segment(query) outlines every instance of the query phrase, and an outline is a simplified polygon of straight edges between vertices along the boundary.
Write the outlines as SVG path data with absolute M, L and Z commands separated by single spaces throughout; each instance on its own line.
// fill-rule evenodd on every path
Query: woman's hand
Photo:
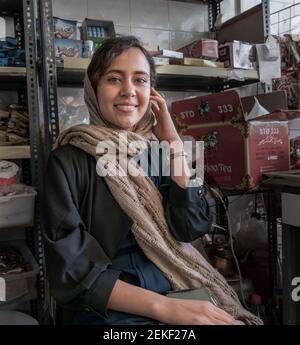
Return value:
M 207 301 L 192 300 L 163 297 L 164 299 L 158 307 L 156 318 L 158 320 L 165 324 L 178 325 L 234 325 L 238 324 L 238 321 L 234 319 L 231 315 Z
M 155 115 L 157 122 L 156 126 L 153 127 L 153 132 L 157 138 L 161 141 L 165 140 L 169 142 L 176 141 L 174 140 L 181 142 L 181 140 L 174 125 L 165 100 L 153 87 L 152 87 L 150 97 L 151 107 Z

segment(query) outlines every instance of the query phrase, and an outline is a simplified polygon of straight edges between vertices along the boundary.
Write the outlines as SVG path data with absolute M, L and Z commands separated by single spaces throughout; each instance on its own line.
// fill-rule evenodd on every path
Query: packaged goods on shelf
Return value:
M 94 52 L 94 42 L 92 40 L 88 40 L 83 42 L 82 57 L 85 58 L 91 58 Z
M 299 169 L 300 167 L 300 136 L 293 138 L 290 141 L 290 154 L 291 164 L 291 168 L 295 168 Z
M 12 66 L 23 67 L 26 65 L 25 50 L 21 49 L 18 48 L 18 42 L 16 38 L 12 37 L 6 37 L 1 39 L 0 40 L 0 66 L 5 67 L 9 66 L 10 67 Z
M 261 180 L 262 173 L 268 171 L 289 170 L 289 144 L 288 121 L 281 120 L 280 116 L 267 118 L 269 115 L 258 117 L 250 121 L 246 121 L 239 96 L 234 90 L 220 93 L 193 98 L 172 103 L 172 111 L 180 133 L 184 140 L 191 140 L 204 141 L 205 152 L 204 157 L 206 177 L 211 178 L 222 187 L 228 189 L 248 189 L 257 186 Z
M 0 160 L 0 186 L 9 186 L 15 184 L 17 181 L 17 176 L 19 169 L 18 165 L 10 161 Z
M 168 65 L 170 61 L 170 59 L 169 58 L 157 57 L 154 56 L 153 59 L 156 66 L 161 65 Z
M 23 106 L 17 105 L 9 105 L 9 111 L 0 110 L 0 146 L 7 145 L 23 145 L 28 143 L 29 137 L 29 121 L 27 108 Z
M 235 41 L 219 45 L 219 61 L 224 62 L 225 67 L 237 68 L 246 69 L 255 69 L 255 45 L 248 43 L 235 40 Z
M 164 49 L 160 50 L 155 53 L 155 56 L 160 57 L 168 58 L 172 58 L 183 59 L 183 53 L 175 51 Z
M 199 58 L 209 59 L 216 60 L 218 59 L 218 42 L 217 40 L 207 39 L 200 39 L 202 40 L 197 40 L 177 50 L 184 54 L 184 57 Z
M 77 21 L 75 20 L 70 20 L 62 19 L 57 17 L 53 17 L 54 30 L 54 34 L 55 38 L 62 39 L 71 39 L 76 40 L 77 38 Z
M 22 226 L 32 226 L 34 217 L 34 204 L 35 200 L 36 192 L 33 187 L 28 186 L 20 184 L 14 184 L 9 186 L 0 186 L 0 228 L 8 228 Z
M 11 302 L 22 297 L 22 300 L 28 300 L 36 297 L 37 293 L 36 288 L 36 278 L 39 272 L 39 268 L 34 258 L 29 249 L 23 241 L 0 241 L 0 276 L 1 280 L 0 299 L 0 305 L 6 302 Z
M 224 63 L 210 60 L 197 58 L 184 58 L 182 59 L 170 59 L 170 64 L 185 65 L 205 67 L 211 67 L 220 68 L 224 68 Z
M 95 45 L 94 49 L 97 49 L 98 45 L 97 44 L 97 38 L 98 40 L 98 44 L 101 44 L 102 40 L 106 38 L 114 38 L 115 36 L 115 31 L 114 24 L 112 21 L 100 20 L 85 18 L 82 24 L 81 30 L 82 34 L 82 40 L 86 41 L 87 40 L 93 40 Z
M 62 39 L 55 39 L 55 54 L 56 58 L 62 59 L 65 57 L 74 57 L 78 58 L 82 57 L 82 41 L 78 40 Z

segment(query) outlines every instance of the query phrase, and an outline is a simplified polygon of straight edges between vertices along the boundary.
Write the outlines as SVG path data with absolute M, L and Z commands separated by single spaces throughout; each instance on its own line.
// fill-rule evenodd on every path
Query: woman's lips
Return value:
M 125 105 L 119 104 L 121 105 L 115 105 L 115 106 L 119 111 L 126 112 L 133 112 L 137 107 L 137 105 Z

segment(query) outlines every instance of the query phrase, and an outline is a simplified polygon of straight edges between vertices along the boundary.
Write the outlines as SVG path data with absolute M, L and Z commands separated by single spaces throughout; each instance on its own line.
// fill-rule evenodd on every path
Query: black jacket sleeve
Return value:
M 191 242 L 204 235 L 210 230 L 212 222 L 212 214 L 210 208 L 203 192 L 202 187 L 189 187 L 185 189 L 179 186 L 169 177 L 162 177 L 162 183 L 159 188 L 161 193 L 163 196 L 163 201 L 166 219 L 170 230 L 175 239 L 182 242 Z
M 78 210 L 78 197 L 76 190 L 76 179 L 78 179 L 78 172 L 76 175 L 76 165 L 69 159 L 65 162 L 67 158 L 54 152 L 50 156 L 47 167 L 42 201 L 43 207 L 43 235 L 47 273 L 50 284 L 51 293 L 58 303 L 65 306 L 72 305 L 84 306 L 94 310 L 105 318 L 108 299 L 111 291 L 120 273 L 109 268 L 111 261 L 95 238 L 87 231 Z

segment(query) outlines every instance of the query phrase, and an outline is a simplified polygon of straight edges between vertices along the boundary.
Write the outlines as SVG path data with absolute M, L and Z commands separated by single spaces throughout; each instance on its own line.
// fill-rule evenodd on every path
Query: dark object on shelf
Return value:
M 6 247 L 11 249 L 6 253 L 7 257 L 6 261 L 10 267 L 11 273 L 3 275 L 0 275 L 0 283 L 1 287 L 0 292 L 0 302 L 10 302 L 19 298 L 26 300 L 36 297 L 36 277 L 39 272 L 39 268 L 31 252 L 23 241 L 11 241 L 7 242 L 0 242 L 0 251 L 3 253 Z M 22 268 L 23 272 L 11 272 L 18 267 Z M 21 253 L 19 255 L 15 253 Z
M 0 247 L 0 275 L 1 277 L 6 276 L 11 274 L 20 273 L 28 271 L 29 267 L 28 263 L 26 262 L 20 252 L 16 249 L 12 247 Z

